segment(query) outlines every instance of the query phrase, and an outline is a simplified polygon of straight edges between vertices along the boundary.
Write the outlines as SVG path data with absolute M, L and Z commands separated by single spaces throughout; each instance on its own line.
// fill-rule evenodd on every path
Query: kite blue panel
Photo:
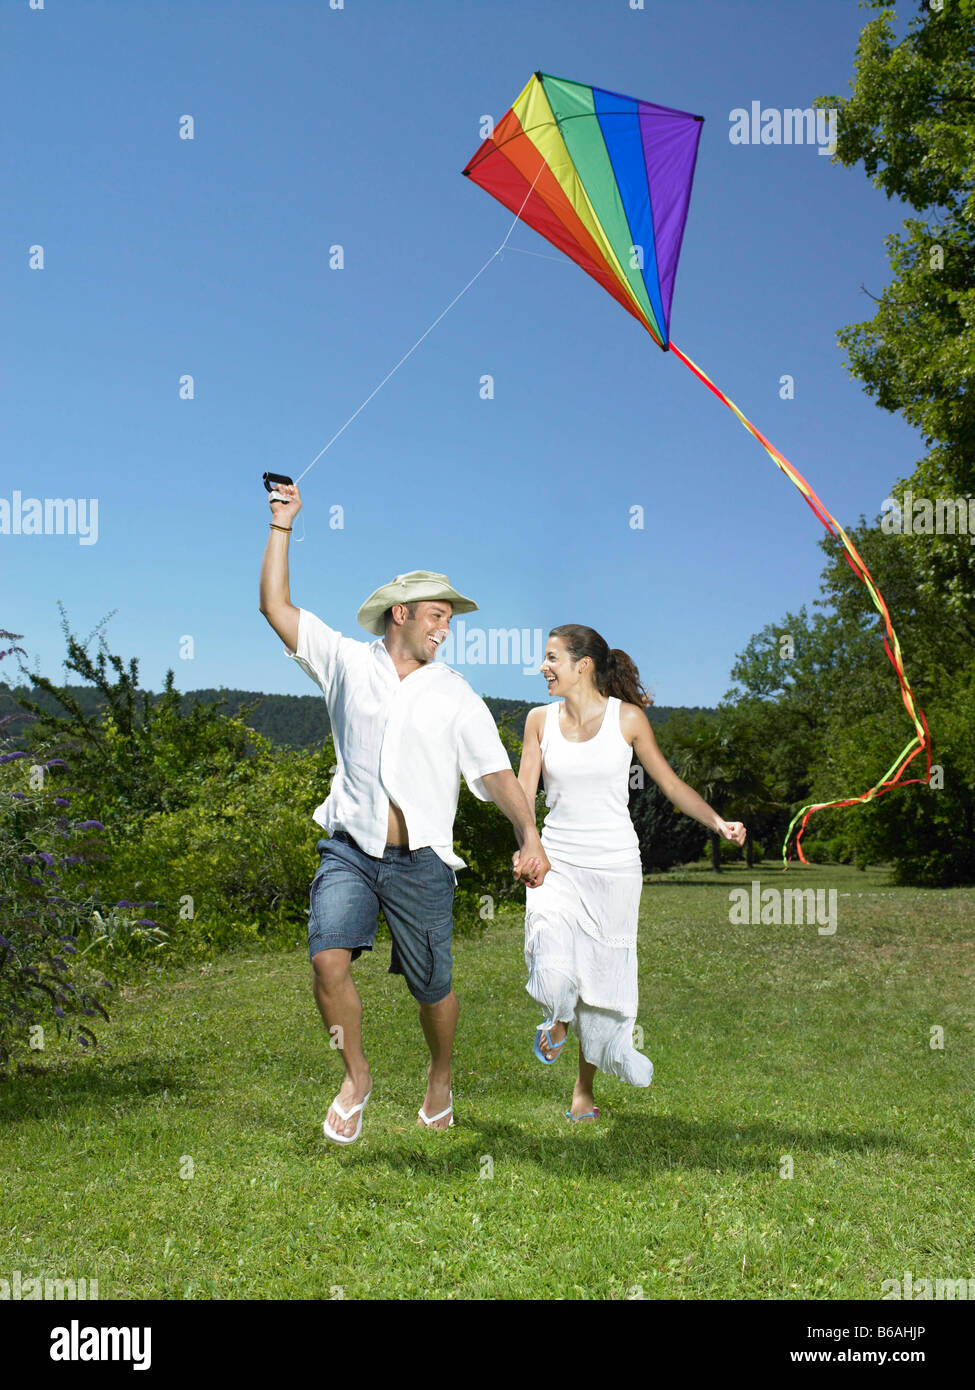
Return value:
M 632 245 L 642 247 L 643 261 L 642 276 L 655 316 L 665 335 L 665 342 L 669 335 L 669 327 L 663 308 L 658 276 L 652 209 L 652 191 L 649 186 L 639 116 L 639 105 L 636 100 L 593 86 L 592 91 L 594 106 L 612 167 L 631 234 Z

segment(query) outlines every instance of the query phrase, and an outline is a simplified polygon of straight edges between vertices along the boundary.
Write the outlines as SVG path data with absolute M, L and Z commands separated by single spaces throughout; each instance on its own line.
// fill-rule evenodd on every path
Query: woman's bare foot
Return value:
M 542 1032 L 539 1038 L 539 1048 L 546 1060 L 551 1060 L 555 1057 L 560 1055 L 559 1044 L 563 1042 L 568 1032 L 567 1024 L 557 1020 L 549 1029 Z
M 591 1113 L 596 1109 L 592 1089 L 583 1089 L 577 1080 L 573 1093 L 572 1103 L 570 1109 L 573 1119 L 578 1120 L 585 1115 L 584 1122 L 591 1123 L 596 1117 Z

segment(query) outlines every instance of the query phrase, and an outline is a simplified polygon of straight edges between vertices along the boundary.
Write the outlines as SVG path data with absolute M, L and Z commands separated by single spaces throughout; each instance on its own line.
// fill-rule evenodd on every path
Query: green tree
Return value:
M 921 432 L 929 452 L 891 492 L 903 504 L 905 490 L 924 497 L 970 497 L 975 487 L 975 399 L 972 392 L 975 335 L 975 0 L 952 0 L 922 4 L 899 43 L 894 33 L 895 7 L 871 0 L 879 14 L 867 24 L 858 41 L 852 97 L 823 96 L 816 104 L 839 109 L 836 160 L 849 167 L 861 162 L 874 185 L 926 216 L 905 219 L 902 231 L 886 239 L 893 279 L 877 298 L 873 318 L 847 327 L 837 335 L 848 356 L 848 367 L 882 408 L 899 413 Z M 922 534 L 900 538 L 911 554 L 915 578 L 925 596 L 940 601 L 971 642 L 975 641 L 975 550 L 967 535 Z
M 975 479 L 975 408 L 971 388 L 975 334 L 975 0 L 920 4 L 899 40 L 894 5 L 867 0 L 876 13 L 859 36 L 851 97 L 823 96 L 816 104 L 839 109 L 836 161 L 850 167 L 861 161 L 874 185 L 915 212 L 887 242 L 892 276 L 867 321 L 844 328 L 838 335 L 850 371 L 882 408 L 899 413 L 920 432 L 927 454 L 890 491 L 903 507 L 907 490 L 930 499 L 971 497 Z M 966 882 L 973 870 L 963 828 L 970 825 L 973 771 L 958 722 L 969 710 L 975 640 L 975 550 L 968 535 L 898 534 L 889 526 L 868 526 L 862 516 L 858 528 L 845 528 L 884 597 L 900 643 L 906 674 L 919 708 L 927 712 L 935 760 L 944 785 L 926 786 L 926 751 L 916 755 L 900 781 L 922 780 L 855 808 L 817 813 L 814 834 L 832 830 L 855 851 L 857 862 L 888 860 L 905 882 Z M 822 541 L 827 558 L 816 615 L 791 614 L 753 639 L 736 664 L 731 699 L 741 717 L 763 736 L 773 778 L 794 806 L 860 795 L 878 783 L 913 733 L 883 641 L 884 624 L 836 537 Z M 783 659 L 781 637 L 795 637 L 788 661 Z

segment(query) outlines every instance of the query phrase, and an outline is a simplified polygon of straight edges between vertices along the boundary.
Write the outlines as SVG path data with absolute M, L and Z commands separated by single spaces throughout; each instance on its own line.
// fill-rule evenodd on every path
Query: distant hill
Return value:
M 246 724 L 278 745 L 295 748 L 309 748 L 319 745 L 329 735 L 330 727 L 325 701 L 321 695 L 285 695 L 220 688 L 190 691 L 181 695 L 184 709 L 196 704 L 222 700 L 224 713 L 235 715 L 245 706 L 254 705 L 246 716 Z M 0 681 L 0 718 L 19 711 L 15 695 L 25 696 L 53 713 L 59 712 L 59 707 L 45 692 L 22 686 L 13 688 Z M 527 713 L 535 703 L 487 696 L 485 701 L 496 721 L 507 715 L 520 734 Z M 68 690 L 87 714 L 98 710 L 104 702 L 96 688 L 87 686 L 67 686 Z M 703 707 L 653 707 L 648 712 L 651 724 L 657 727 L 680 708 L 691 714 L 703 713 L 713 715 L 717 711 Z M 152 694 L 153 703 L 160 698 L 157 694 Z

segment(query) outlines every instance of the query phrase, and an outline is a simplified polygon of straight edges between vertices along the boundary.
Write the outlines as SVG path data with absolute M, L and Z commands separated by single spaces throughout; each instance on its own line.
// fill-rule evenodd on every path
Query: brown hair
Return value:
M 640 685 L 639 672 L 629 655 L 620 649 L 610 649 L 604 638 L 592 628 L 583 625 L 569 624 L 553 628 L 549 635 L 561 639 L 573 661 L 577 662 L 587 656 L 593 661 L 595 681 L 601 694 L 644 708 L 653 704 L 652 696 Z

